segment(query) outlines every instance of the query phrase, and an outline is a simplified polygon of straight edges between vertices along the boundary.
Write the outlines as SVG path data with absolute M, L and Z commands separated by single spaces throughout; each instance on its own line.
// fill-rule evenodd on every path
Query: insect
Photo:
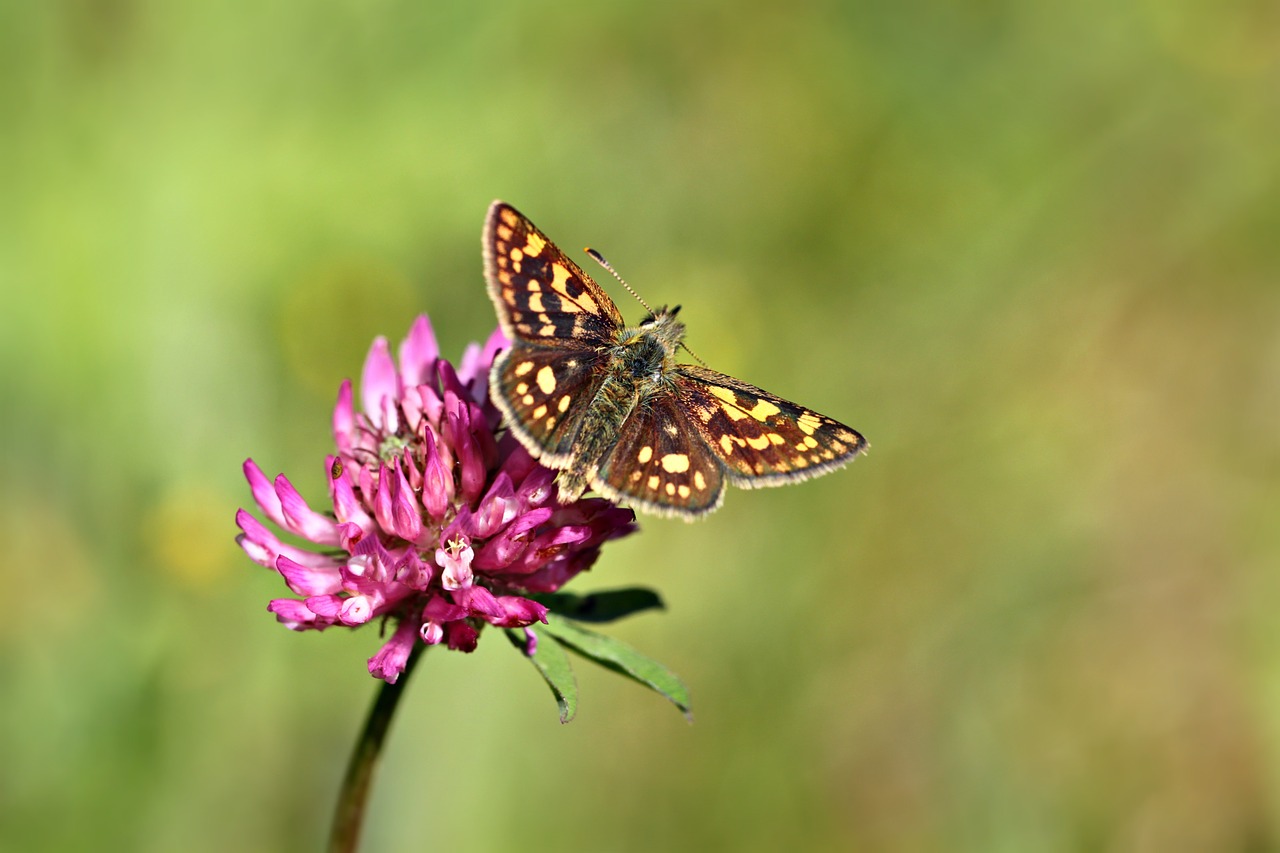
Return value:
M 616 305 L 598 284 L 515 208 L 498 200 L 489 208 L 483 238 L 487 287 L 502 329 L 513 344 L 494 361 L 490 376 L 491 395 L 519 441 L 546 466 L 557 470 L 558 500 L 570 503 L 590 487 L 607 497 L 645 511 L 690 520 L 715 510 L 721 504 L 726 482 L 745 488 L 782 485 L 822 474 L 846 464 L 868 446 L 862 435 L 837 421 L 707 368 L 675 361 L 686 332 L 676 306 L 652 311 L 636 326 L 626 326 Z

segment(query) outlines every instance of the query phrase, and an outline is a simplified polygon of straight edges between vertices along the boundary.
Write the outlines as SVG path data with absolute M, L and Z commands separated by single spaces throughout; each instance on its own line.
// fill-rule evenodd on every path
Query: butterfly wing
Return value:
M 712 455 L 724 469 L 726 478 L 735 485 L 747 488 L 782 485 L 816 476 L 843 466 L 867 448 L 867 442 L 858 432 L 836 421 L 723 374 L 695 365 L 678 365 L 675 373 L 676 399 Z
M 600 286 L 516 209 L 496 200 L 490 207 L 483 238 L 487 287 L 503 331 L 513 342 L 575 350 L 591 349 L 615 344 L 624 323 L 617 307 Z
M 664 515 L 677 515 L 690 519 L 712 511 L 720 505 L 724 490 L 723 466 L 700 437 L 699 431 L 675 394 L 665 394 L 643 401 L 622 426 L 618 440 L 605 458 L 591 483 L 597 491 L 615 501 L 626 501 L 643 510 Z
M 605 375 L 602 369 L 603 355 L 591 351 L 528 345 L 518 341 L 512 347 L 499 355 L 490 373 L 491 395 L 512 430 L 524 446 L 550 468 L 563 468 L 570 464 L 574 439 Z
M 564 255 L 533 223 L 511 206 L 496 200 L 489 209 L 483 239 L 487 287 L 504 334 L 512 341 L 512 347 L 497 358 L 490 374 L 491 394 L 520 442 L 548 466 L 562 468 L 570 465 L 574 440 L 602 378 L 608 361 L 603 349 L 615 345 L 624 321 L 610 297 L 573 261 Z

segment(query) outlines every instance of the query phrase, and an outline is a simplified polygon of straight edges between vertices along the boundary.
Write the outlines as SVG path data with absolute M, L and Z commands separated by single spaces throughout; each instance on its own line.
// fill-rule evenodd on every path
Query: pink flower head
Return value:
M 585 498 L 563 505 L 556 503 L 552 472 L 538 464 L 511 435 L 497 433 L 500 415 L 488 398 L 488 372 L 495 356 L 509 342 L 496 330 L 484 348 L 471 344 L 457 369 L 441 358 L 428 318 L 418 317 L 394 360 L 385 339 L 375 339 L 363 369 L 358 412 L 350 380 L 341 385 L 332 421 L 338 453 L 325 459 L 332 512 L 313 510 L 283 474 L 270 481 L 250 458 L 243 467 L 258 509 L 276 526 L 313 544 L 314 549 L 286 544 L 246 510 L 238 511 L 239 544 L 254 561 L 278 572 L 295 597 L 272 600 L 267 609 L 293 630 L 357 627 L 372 621 L 395 623 L 390 638 L 368 662 L 371 675 L 395 683 L 417 641 L 469 652 L 476 647 L 483 624 L 515 628 L 546 621 L 546 608 L 520 593 L 553 592 L 594 563 L 604 542 L 635 531 L 634 514 L 601 498 Z

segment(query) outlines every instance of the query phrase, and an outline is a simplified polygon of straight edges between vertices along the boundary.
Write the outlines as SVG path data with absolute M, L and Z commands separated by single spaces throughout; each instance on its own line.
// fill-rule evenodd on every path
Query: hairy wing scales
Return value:
M 624 323 L 617 307 L 600 286 L 516 209 L 502 202 L 494 202 L 489 209 L 483 238 L 487 287 L 504 333 L 514 341 L 519 340 L 535 346 L 552 346 L 576 349 L 591 349 L 614 344 Z
M 711 511 L 720 505 L 725 490 L 722 466 L 704 444 L 674 395 L 664 395 L 644 401 L 623 425 L 617 442 L 601 464 L 592 484 L 597 490 L 614 500 L 626 500 L 649 512 L 693 518 Z
M 571 461 L 573 445 L 589 406 L 604 376 L 599 370 L 601 356 L 587 351 L 534 347 L 518 342 L 496 359 L 490 377 L 492 395 L 515 435 L 530 452 L 548 466 L 563 467 Z
M 780 485 L 812 477 L 845 465 L 868 446 L 865 439 L 856 431 L 839 422 L 723 374 L 695 365 L 678 365 L 675 377 L 678 398 L 710 451 L 724 467 L 728 480 L 736 485 L 747 488 Z

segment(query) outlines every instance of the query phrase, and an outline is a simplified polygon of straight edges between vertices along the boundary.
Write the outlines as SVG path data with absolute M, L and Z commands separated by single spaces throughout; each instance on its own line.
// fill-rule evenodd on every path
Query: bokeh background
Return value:
M 322 844 L 346 754 L 376 689 L 363 664 L 379 643 L 374 631 L 289 634 L 264 609 L 284 587 L 235 548 L 233 512 L 250 501 L 239 467 L 247 455 L 321 498 L 333 396 L 379 333 L 396 339 L 427 310 L 449 355 L 493 328 L 478 249 L 483 213 L 495 196 L 514 202 L 565 248 L 598 247 L 651 303 L 683 302 L 692 347 L 711 365 L 845 420 L 869 436 L 873 452 L 846 471 L 794 488 L 730 494 L 723 510 L 699 525 L 645 518 L 643 534 L 612 546 L 578 591 L 644 583 L 662 590 L 670 610 L 615 626 L 614 633 L 679 671 L 694 693 L 696 725 L 626 680 L 579 665 L 580 717 L 562 728 L 546 688 L 503 640 L 486 636 L 475 655 L 430 654 L 414 676 L 375 788 L 366 849 L 1031 851 L 1280 849 L 1280 201 L 1280 13 L 1270 0 L 706 3 L 162 3 L 145 0 L 56 0 L 0 5 L 0 526 L 8 609 L 0 624 L 0 848 L 7 850 L 315 850 Z M 641 310 L 610 283 L 629 318 Z

